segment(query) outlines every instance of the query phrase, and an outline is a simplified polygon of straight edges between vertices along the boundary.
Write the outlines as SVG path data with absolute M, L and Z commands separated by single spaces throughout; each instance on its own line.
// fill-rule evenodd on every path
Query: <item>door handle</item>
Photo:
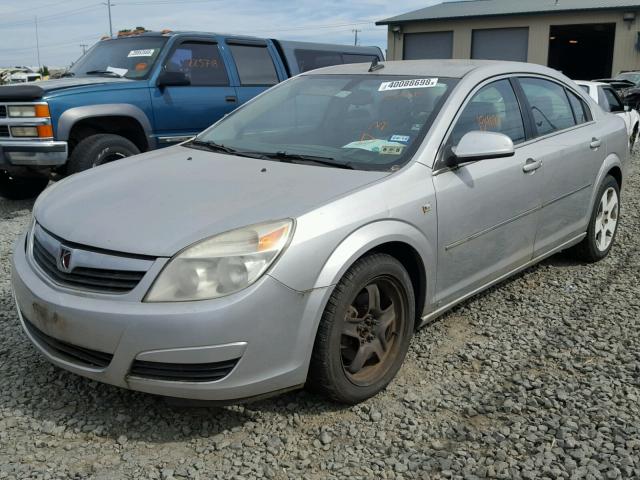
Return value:
M 225 99 L 226 102 L 231 103 L 236 103 L 237 101 L 237 97 L 235 96 L 226 96 Z
M 591 142 L 590 144 L 590 148 L 594 150 L 599 148 L 602 144 L 601 140 L 595 137 L 593 137 Z
M 542 161 L 540 160 L 535 160 L 531 158 L 530 158 L 526 160 L 525 164 L 522 169 L 523 169 L 523 172 L 528 173 L 532 173 L 539 169 L 542 165 Z

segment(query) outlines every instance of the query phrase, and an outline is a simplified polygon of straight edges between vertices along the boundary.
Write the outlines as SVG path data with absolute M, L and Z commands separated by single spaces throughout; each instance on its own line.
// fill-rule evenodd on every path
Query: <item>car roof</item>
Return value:
M 369 64 L 346 64 L 327 67 L 303 73 L 304 75 L 315 74 L 362 74 L 385 75 L 434 76 L 452 78 L 463 78 L 471 73 L 489 76 L 512 73 L 516 74 L 523 73 L 541 74 L 567 80 L 560 72 L 540 65 L 527 63 L 489 60 L 403 60 L 401 61 L 389 61 L 379 62 L 385 67 L 368 74 Z

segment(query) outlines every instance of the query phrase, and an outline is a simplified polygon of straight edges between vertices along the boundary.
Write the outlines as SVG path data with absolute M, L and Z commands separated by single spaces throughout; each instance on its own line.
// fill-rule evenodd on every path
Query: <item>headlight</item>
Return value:
M 38 137 L 38 128 L 35 126 L 11 126 L 11 133 L 13 137 Z
M 172 258 L 161 272 L 151 288 L 144 301 L 149 302 L 166 302 L 189 301 L 211 299 L 228 295 L 248 287 L 260 278 L 287 245 L 293 229 L 293 220 L 286 220 L 259 224 L 238 229 L 215 236 L 190 246 Z
M 50 116 L 48 105 L 44 104 L 37 105 L 12 105 L 8 106 L 8 117 L 33 118 L 46 118 Z

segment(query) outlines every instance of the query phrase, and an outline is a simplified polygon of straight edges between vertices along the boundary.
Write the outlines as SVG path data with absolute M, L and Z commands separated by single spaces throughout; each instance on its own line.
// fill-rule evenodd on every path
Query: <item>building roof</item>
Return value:
M 475 17 L 512 15 L 535 14 L 562 12 L 585 11 L 594 10 L 640 8 L 640 0 L 507 0 L 459 0 L 457 1 L 448 1 L 376 22 L 377 25 L 384 25 L 416 21 L 454 19 L 459 19 Z

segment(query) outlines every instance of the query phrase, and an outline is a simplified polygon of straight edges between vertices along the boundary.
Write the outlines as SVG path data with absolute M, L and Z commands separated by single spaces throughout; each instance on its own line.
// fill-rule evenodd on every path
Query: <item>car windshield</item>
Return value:
M 635 84 L 635 85 L 639 85 L 640 83 L 640 73 L 622 73 L 615 77 L 616 80 L 624 80 L 629 81 Z
M 362 75 L 317 75 L 299 76 L 272 89 L 221 121 L 198 136 L 192 146 L 203 148 L 209 147 L 226 153 L 291 162 L 304 162 L 366 170 L 387 170 L 397 168 L 409 160 L 425 136 L 457 80 L 419 75 L 413 76 Z
M 166 41 L 165 37 L 139 37 L 103 40 L 97 43 L 69 69 L 68 74 L 75 76 L 89 76 L 100 75 L 118 77 L 124 77 L 132 79 L 142 79 L 147 77 Z

